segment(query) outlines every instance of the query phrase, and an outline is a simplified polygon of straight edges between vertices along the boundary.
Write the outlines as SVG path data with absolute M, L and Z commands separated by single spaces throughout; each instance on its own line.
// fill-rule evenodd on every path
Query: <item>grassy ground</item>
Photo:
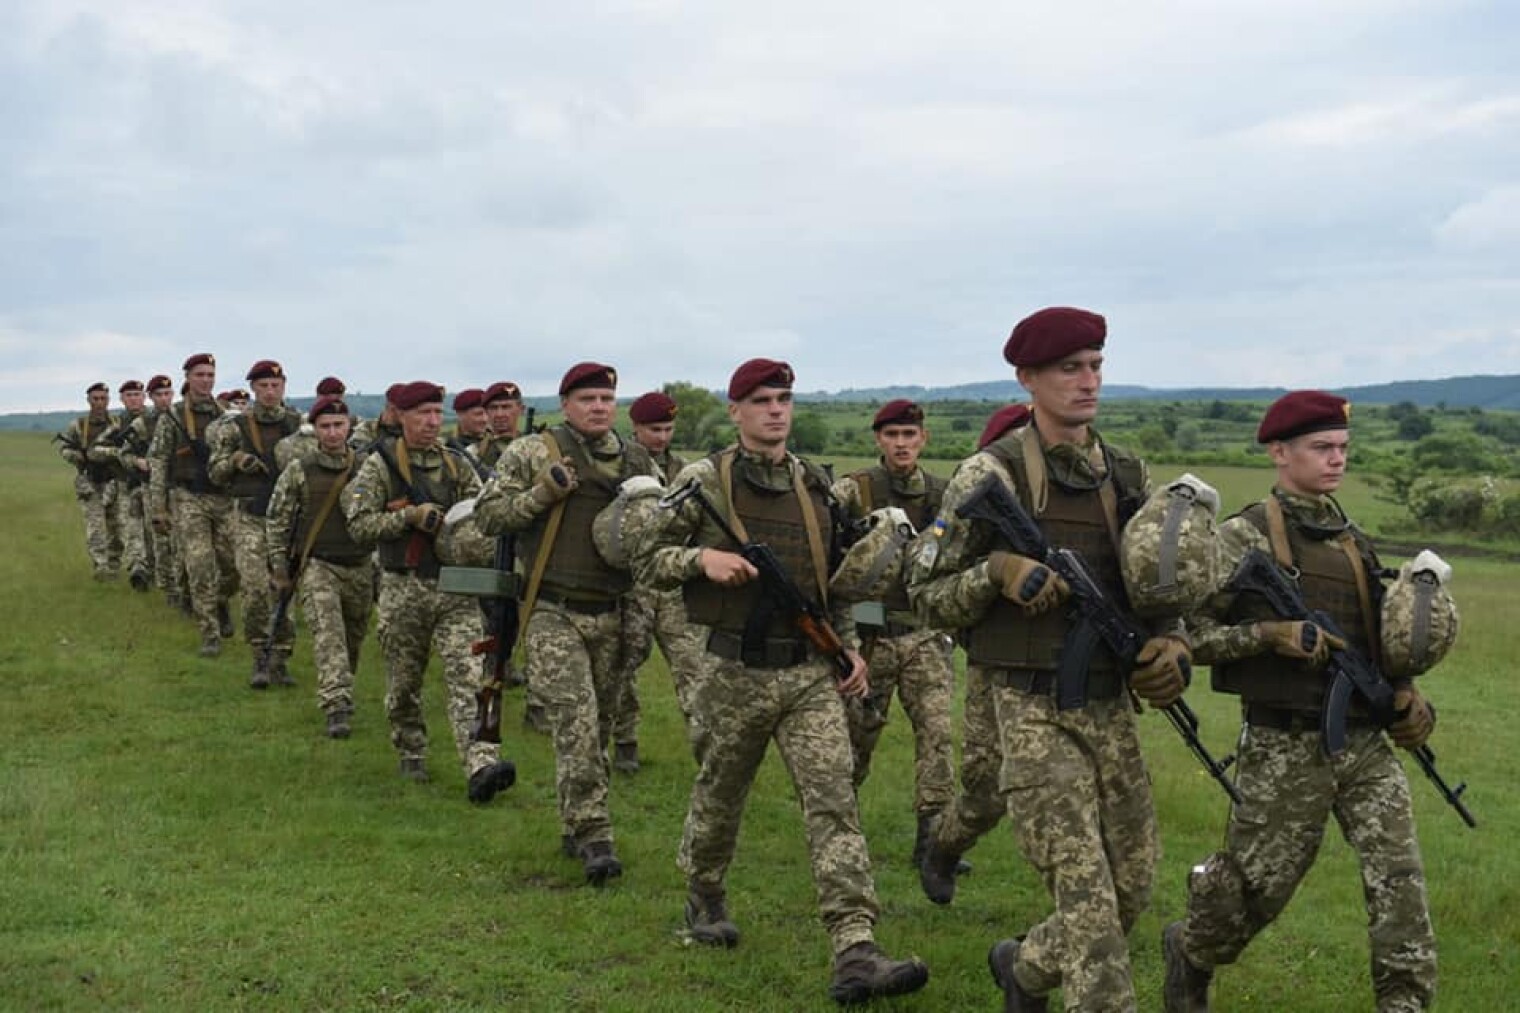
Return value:
M 66 468 L 38 436 L 0 434 L 0 511 L 11 519 L 0 674 L 8 691 L 0 716 L 0 864 L 0 1008 L 279 1009 L 785 1010 L 826 1008 L 827 944 L 816 917 L 798 811 L 779 763 L 768 759 L 749 804 L 729 891 L 743 946 L 717 953 L 685 946 L 679 934 L 683 889 L 673 860 L 692 772 L 665 670 L 657 660 L 643 670 L 645 771 L 615 780 L 611 802 L 626 876 L 604 892 L 581 886 L 578 864 L 558 857 L 551 749 L 544 738 L 517 732 L 521 695 L 509 698 L 506 753 L 518 762 L 520 783 L 485 810 L 469 806 L 449 747 L 436 670 L 427 685 L 435 781 L 424 787 L 401 783 L 386 736 L 378 652 L 371 640 L 360 672 L 355 738 L 340 744 L 323 739 L 304 643 L 293 661 L 299 688 L 255 694 L 245 688 L 247 656 L 236 648 L 214 662 L 195 659 L 196 633 L 152 596 L 90 581 Z M 1480 830 L 1467 831 L 1410 764 L 1442 955 L 1442 1009 L 1509 1008 L 1520 984 L 1517 966 L 1520 797 L 1509 780 L 1516 746 L 1512 660 L 1520 650 L 1512 564 L 1462 562 L 1454 585 L 1465 614 L 1463 641 L 1426 687 L 1442 710 L 1434 745 L 1449 776 L 1467 778 Z M 893 1006 L 918 1010 L 993 1008 L 997 1000 L 983 963 L 987 946 L 1044 913 L 1045 896 L 1002 828 L 971 853 L 977 869 L 947 910 L 925 902 L 905 859 L 912 842 L 910 736 L 896 713 L 861 799 L 883 910 L 879 937 L 892 952 L 919 952 L 933 969 L 928 989 Z M 1358 877 L 1348 850 L 1333 832 L 1297 900 L 1217 985 L 1217 1009 L 1339 1011 L 1372 1008 Z M 1141 1009 L 1159 1009 L 1159 927 L 1182 910 L 1185 870 L 1216 846 L 1226 813 L 1221 795 L 1158 716 L 1142 722 L 1166 845 L 1154 903 L 1132 938 Z M 1231 701 L 1199 690 L 1191 694 L 1211 748 L 1228 752 L 1237 725 Z

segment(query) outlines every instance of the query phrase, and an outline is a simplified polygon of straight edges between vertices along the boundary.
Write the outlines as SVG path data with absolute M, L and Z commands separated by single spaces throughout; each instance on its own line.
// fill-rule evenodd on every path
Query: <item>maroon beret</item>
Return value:
M 413 409 L 423 404 L 433 402 L 442 404 L 445 391 L 442 387 L 428 381 L 417 380 L 401 385 L 389 399 L 396 408 L 404 411 Z
M 89 394 L 98 391 L 109 393 L 109 386 L 103 381 L 97 381 L 88 386 L 85 393 Z
M 873 432 L 889 425 L 901 425 L 922 426 L 924 419 L 924 412 L 918 404 L 908 399 L 894 399 L 882 406 L 873 419 L 872 426 Z
M 264 379 L 282 379 L 285 375 L 280 364 L 273 360 L 260 360 L 251 367 L 244 378 L 251 382 Z
M 1082 309 L 1067 307 L 1050 307 L 1038 311 L 1020 321 L 1014 328 L 1003 349 L 1004 359 L 1014 366 L 1036 367 L 1055 361 L 1083 348 L 1104 346 L 1106 336 L 1106 322 L 1103 316 Z
M 1347 399 L 1318 390 L 1300 390 L 1284 395 L 1268 407 L 1258 428 L 1257 441 L 1262 444 L 1289 439 L 1309 433 L 1349 428 L 1351 405 Z
M 396 396 L 406 385 L 398 382 L 393 384 L 388 387 L 385 393 L 385 399 L 388 403 L 395 404 Z
M 582 362 L 573 366 L 563 375 L 558 394 L 562 397 L 577 389 L 590 387 L 615 389 L 617 382 L 616 370 L 610 366 L 593 362 Z
M 249 400 L 250 396 L 247 392 L 241 389 L 230 389 L 217 394 L 216 400 L 225 402 L 229 402 L 239 400 Z
M 755 358 L 742 363 L 732 374 L 727 392 L 729 401 L 740 401 L 760 386 L 790 389 L 795 381 L 795 375 L 790 365 L 785 362 L 763 358 Z
M 319 416 L 331 414 L 349 415 L 349 408 L 339 395 L 324 395 L 317 398 L 307 414 L 308 421 L 314 423 Z
M 172 389 L 173 385 L 171 378 L 166 375 L 159 374 L 152 377 L 148 382 L 146 386 L 147 392 L 151 393 L 161 389 Z
M 480 407 L 484 404 L 485 391 L 479 388 L 468 388 L 458 392 L 452 402 L 452 408 L 456 413 Z
M 126 380 L 119 386 L 118 393 L 141 392 L 145 390 L 144 385 L 140 380 Z
M 1028 405 L 1020 403 L 1006 406 L 993 413 L 988 420 L 978 441 L 978 450 L 984 449 L 990 444 L 1011 430 L 1027 424 L 1031 417 L 1031 411 Z
M 678 406 L 674 400 L 662 392 L 656 391 L 644 394 L 634 401 L 629 408 L 629 420 L 635 424 L 650 424 L 672 422 L 676 415 Z
M 497 400 L 503 399 L 512 400 L 522 400 L 521 390 L 515 383 L 508 381 L 497 381 L 484 390 L 482 400 L 482 405 L 488 405 Z M 615 372 L 611 386 L 615 386 Z M 578 386 L 588 386 L 592 384 L 582 383 Z
M 346 386 L 341 379 L 334 376 L 329 376 L 322 379 L 315 388 L 318 396 L 341 396 L 346 393 Z
M 209 365 L 215 367 L 216 364 L 214 356 L 210 353 L 203 352 L 194 354 L 188 357 L 184 362 L 182 367 L 185 372 L 189 372 L 196 367 L 202 365 Z

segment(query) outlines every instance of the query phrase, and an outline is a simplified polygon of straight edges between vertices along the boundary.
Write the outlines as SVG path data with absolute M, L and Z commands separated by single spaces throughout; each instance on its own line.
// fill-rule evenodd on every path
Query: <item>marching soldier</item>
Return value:
M 95 382 L 86 389 L 89 412 L 77 418 L 53 439 L 60 444 L 59 454 L 76 469 L 74 488 L 84 519 L 86 545 L 94 570 L 94 579 L 103 581 L 116 579 L 120 564 L 120 540 L 114 506 L 116 493 L 113 467 L 114 449 L 108 439 L 114 432 L 117 422 L 109 413 L 110 392 L 105 382 Z
M 455 430 L 445 441 L 450 448 L 463 454 L 489 434 L 489 417 L 484 404 L 485 390 L 478 388 L 468 388 L 455 395 L 452 405 L 456 418 Z
M 146 591 L 153 585 L 150 527 L 145 516 L 144 504 L 145 492 L 143 488 L 147 475 L 128 464 L 127 444 L 133 424 L 144 415 L 145 386 L 140 380 L 127 380 L 117 388 L 123 410 L 118 414 L 116 428 L 109 441 L 114 445 L 114 468 L 118 490 L 116 501 L 117 523 L 123 547 L 123 565 L 135 590 Z
M 152 377 L 145 386 L 150 404 L 129 425 L 121 447 L 120 459 L 123 469 L 136 477 L 146 533 L 149 564 L 155 586 L 165 594 L 166 602 L 173 609 L 188 609 L 184 574 L 171 530 L 161 530 L 155 524 L 147 486 L 151 471 L 148 453 L 157 426 L 173 402 L 174 392 L 172 380 L 167 375 L 159 374 Z
M 518 435 L 519 421 L 523 406 L 521 391 L 515 383 L 508 381 L 499 381 L 491 385 L 483 391 L 481 404 L 487 416 L 488 430 L 474 445 L 470 450 L 471 457 L 489 471 L 494 470 L 503 452 Z

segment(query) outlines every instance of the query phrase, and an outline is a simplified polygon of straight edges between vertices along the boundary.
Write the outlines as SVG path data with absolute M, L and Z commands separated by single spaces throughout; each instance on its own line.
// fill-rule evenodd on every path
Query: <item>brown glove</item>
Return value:
M 1400 716 L 1389 726 L 1388 731 L 1394 743 L 1401 748 L 1416 749 L 1427 741 L 1434 727 L 1434 711 L 1414 687 L 1395 689 L 1394 704 L 1395 713 Z
M 232 456 L 232 462 L 235 468 L 240 472 L 247 474 L 267 473 L 268 469 L 263 460 L 257 455 L 243 451 L 236 451 Z
M 1308 663 L 1310 668 L 1318 668 L 1324 665 L 1332 649 L 1340 650 L 1347 646 L 1344 640 L 1327 632 L 1312 622 L 1306 620 L 1288 621 L 1262 621 L 1257 624 L 1258 633 L 1264 643 L 1281 656 Z
M 270 584 L 277 593 L 281 595 L 289 593 L 294 585 L 288 569 L 283 566 L 271 569 L 270 574 Z
M 1182 696 L 1188 681 L 1185 673 L 1191 666 L 1191 651 L 1187 643 L 1177 637 L 1158 636 L 1148 639 L 1138 653 L 1135 660 L 1137 666 L 1130 675 L 1130 686 L 1135 693 L 1156 708 L 1163 708 L 1173 703 Z
M 572 461 L 567 457 L 544 467 L 537 477 L 531 494 L 534 500 L 542 506 L 549 507 L 569 496 L 579 483 Z
M 441 526 L 444 516 L 444 510 L 436 504 L 428 503 L 408 506 L 403 509 L 406 523 L 410 526 L 426 533 L 433 533 Z
M 1036 615 L 1055 607 L 1069 596 L 1070 590 L 1063 578 L 1043 563 L 1022 555 L 1001 551 L 992 551 L 987 560 L 988 578 L 999 587 L 1003 596 L 1019 605 L 1030 615 Z

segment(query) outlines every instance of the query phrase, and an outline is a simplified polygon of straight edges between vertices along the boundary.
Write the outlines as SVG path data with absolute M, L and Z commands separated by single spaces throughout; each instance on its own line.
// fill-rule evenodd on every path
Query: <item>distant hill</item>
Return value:
M 1412 380 L 1365 386 L 1332 388 L 1336 392 L 1360 404 L 1391 404 L 1407 401 L 1423 407 L 1473 408 L 1520 411 L 1520 375 L 1477 375 L 1431 380 Z M 948 401 L 1005 402 L 1024 399 L 1024 392 L 1012 379 L 943 387 L 898 386 L 798 393 L 799 401 L 826 402 L 882 402 L 899 397 L 925 402 Z M 1158 388 L 1116 384 L 1103 388 L 1106 400 L 1228 401 L 1269 401 L 1285 393 L 1286 387 L 1229 388 Z M 0 414 L 0 429 L 57 432 L 84 409 L 78 411 Z M 383 401 L 379 395 L 360 395 L 349 398 L 352 409 L 364 417 L 377 416 Z M 558 398 L 537 396 L 526 401 L 542 415 L 558 411 Z M 313 399 L 296 397 L 291 404 L 304 410 Z

